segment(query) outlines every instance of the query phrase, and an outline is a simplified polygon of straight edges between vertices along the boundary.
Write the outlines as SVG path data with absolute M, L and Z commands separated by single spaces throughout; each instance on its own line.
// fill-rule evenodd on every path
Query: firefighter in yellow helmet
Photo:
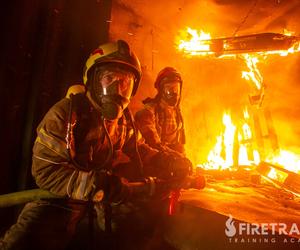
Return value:
M 182 87 L 182 79 L 180 74 L 174 67 L 166 67 L 159 72 L 154 85 L 158 92 L 154 98 L 148 98 L 143 101 L 144 105 L 144 108 L 137 112 L 135 116 L 136 123 L 138 128 L 144 137 L 147 144 L 154 148 L 165 151 L 173 151 L 184 154 L 185 135 L 183 119 L 180 108 L 180 103 Z
M 162 179 L 170 178 L 180 172 L 182 179 L 186 176 L 191 166 L 190 162 L 184 158 L 172 157 L 153 149 L 137 140 L 133 121 L 127 107 L 131 98 L 136 93 L 141 77 L 141 70 L 139 61 L 125 41 L 120 40 L 116 42 L 108 43 L 100 46 L 91 54 L 86 63 L 83 79 L 84 83 L 83 93 L 71 94 L 54 105 L 45 116 L 37 129 L 37 137 L 33 148 L 32 167 L 32 173 L 38 186 L 42 189 L 48 190 L 54 194 L 63 197 L 58 200 L 38 200 L 26 204 L 18 219 L 17 223 L 11 227 L 0 241 L 0 249 L 65 249 L 74 234 L 77 224 L 85 214 L 88 209 L 96 205 L 104 209 L 97 210 L 99 215 L 106 217 L 105 226 L 110 227 L 109 220 L 113 215 L 111 205 L 118 207 L 134 198 L 134 189 L 129 182 L 138 181 L 148 183 L 141 193 L 143 199 L 154 193 L 152 176 Z M 100 211 L 105 211 L 103 216 Z

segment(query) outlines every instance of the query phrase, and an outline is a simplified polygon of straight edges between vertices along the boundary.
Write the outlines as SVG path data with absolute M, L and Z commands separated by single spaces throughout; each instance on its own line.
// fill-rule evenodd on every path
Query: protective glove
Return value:
M 186 189 L 192 188 L 197 189 L 199 190 L 204 188 L 206 184 L 206 180 L 204 176 L 199 174 L 196 175 L 188 176 L 184 181 L 181 188 Z
M 151 165 L 144 168 L 145 176 L 151 176 L 156 177 L 156 188 L 154 197 L 167 197 L 170 191 L 181 188 L 185 179 L 190 173 L 192 169 L 192 164 L 190 160 L 178 154 L 175 154 L 163 152 L 158 152 L 151 160 Z
M 152 165 L 147 171 L 147 175 L 151 176 L 155 176 L 158 178 L 165 180 L 171 180 L 171 179 L 175 180 L 184 179 L 192 170 L 192 164 L 190 160 L 188 158 L 175 154 L 163 152 L 159 152 L 153 157 L 151 161 Z
M 128 182 L 128 180 L 122 177 L 116 176 L 118 175 L 107 174 L 105 178 L 105 184 L 102 188 L 97 191 L 93 197 L 93 202 L 98 202 L 111 203 L 117 205 L 123 202 L 129 201 L 131 199 L 138 199 L 138 200 L 147 198 L 159 195 L 163 193 L 167 196 L 170 190 L 165 188 L 166 186 L 164 185 L 165 181 L 161 181 L 154 177 L 148 177 L 141 180 L 137 182 Z
M 127 179 L 110 174 L 106 174 L 105 182 L 102 195 L 103 195 L 103 201 L 111 203 L 120 203 L 124 202 L 129 199 L 131 193 L 129 185 Z M 101 191 L 99 191 L 95 194 L 94 198 L 97 198 L 97 196 L 101 196 Z
M 168 194 L 170 189 L 169 182 L 159 179 L 155 177 L 147 177 L 136 182 L 129 182 L 124 178 L 120 178 L 113 174 L 110 178 L 108 185 L 111 186 L 105 190 L 108 190 L 105 192 L 102 190 L 97 191 L 94 197 L 93 201 L 105 201 L 111 203 L 120 203 L 134 199 L 138 200 L 156 196 L 162 193 Z

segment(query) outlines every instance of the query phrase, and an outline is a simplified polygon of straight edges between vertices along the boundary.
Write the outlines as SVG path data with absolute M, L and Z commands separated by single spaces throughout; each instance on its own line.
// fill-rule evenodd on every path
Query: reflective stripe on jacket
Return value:
M 44 117 L 37 129 L 37 137 L 33 149 L 33 156 L 32 173 L 38 186 L 43 189 L 49 190 L 55 194 L 81 200 L 89 200 L 97 190 L 104 188 L 105 176 L 105 169 L 98 171 L 94 170 L 103 164 L 109 151 L 108 141 L 104 134 L 103 127 L 101 124 L 99 114 L 93 109 L 84 95 L 81 94 L 76 96 L 79 109 L 70 109 L 70 99 L 64 98 L 53 106 Z M 117 128 L 112 136 L 112 140 L 114 147 L 114 156 L 113 161 L 109 164 L 112 166 L 120 160 L 121 155 L 129 160 L 135 158 L 135 149 L 132 129 L 127 123 L 126 119 L 123 117 L 119 120 Z M 139 143 L 140 153 L 143 161 L 147 162 L 157 151 L 140 142 Z M 70 154 L 67 147 L 68 133 L 69 112 L 73 112 L 71 122 L 71 143 Z M 77 162 L 74 166 L 74 160 Z M 76 165 L 81 166 L 79 169 Z

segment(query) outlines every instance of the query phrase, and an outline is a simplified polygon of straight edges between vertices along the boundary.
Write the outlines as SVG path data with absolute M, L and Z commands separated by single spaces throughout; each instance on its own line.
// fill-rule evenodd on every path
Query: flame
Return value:
M 235 135 L 236 128 L 233 124 L 231 120 L 231 116 L 230 115 L 225 113 L 223 116 L 223 123 L 225 127 L 225 131 L 223 135 L 223 140 L 225 148 L 225 158 L 226 166 L 232 166 L 233 164 L 233 151 Z
M 233 124 L 229 110 L 223 114 L 223 120 L 224 132 L 217 136 L 215 146 L 209 153 L 207 159 L 207 163 L 200 165 L 206 169 L 217 169 L 221 170 L 228 169 L 234 170 L 238 165 L 245 165 L 249 166 L 254 165 L 258 165 L 261 159 L 260 152 L 255 148 L 257 147 L 254 142 L 255 140 L 250 124 L 250 115 L 246 107 L 243 112 L 243 119 L 240 120 L 238 124 Z M 263 160 L 274 164 L 279 165 L 288 170 L 296 173 L 300 173 L 300 156 L 290 151 L 282 149 L 275 154 L 271 154 Z M 246 54 L 244 56 L 249 72 L 244 71 L 242 77 L 254 83 L 254 84 L 259 91 L 263 86 L 263 78 L 257 66 L 259 61 L 257 57 Z M 286 173 L 282 173 L 276 169 L 272 169 L 268 175 L 271 178 L 278 181 L 283 182 L 287 176 Z M 234 162 L 234 160 L 238 155 L 238 162 Z
M 248 81 L 252 81 L 258 90 L 260 90 L 262 87 L 263 78 L 257 66 L 257 64 L 259 61 L 258 57 L 248 54 L 244 54 L 243 57 L 246 62 L 247 68 L 248 66 L 249 71 L 242 71 L 242 78 L 247 80 Z
M 287 55 L 295 53 L 300 52 L 300 41 L 298 41 L 294 43 L 289 49 L 285 50 L 269 51 L 261 53 L 257 53 L 260 55 L 274 55 L 287 56 Z
M 258 54 L 262 55 L 274 55 L 287 56 L 287 55 L 295 53 L 300 52 L 300 41 L 298 40 L 299 41 L 295 41 L 290 48 L 286 50 L 270 51 L 265 52 L 261 53 Z M 291 31 L 284 29 L 283 32 L 284 35 L 288 36 L 292 36 L 296 33 Z
M 252 141 L 252 133 L 249 125 L 247 121 L 249 118 L 249 114 L 246 108 L 244 111 L 244 120 L 242 125 L 238 126 L 233 123 L 229 112 L 224 112 L 223 116 L 223 120 L 224 132 L 219 135 L 216 139 L 216 143 L 213 149 L 209 152 L 206 163 L 197 165 L 206 169 L 220 169 L 218 170 L 231 169 L 234 165 L 234 155 L 238 155 L 238 165 L 246 165 L 250 166 L 254 164 L 258 164 L 260 160 L 259 154 L 257 150 L 253 149 Z M 235 149 L 238 144 L 238 150 Z
M 273 180 L 275 180 L 281 183 L 284 183 L 285 180 L 288 176 L 288 174 L 284 172 L 276 170 L 275 168 L 271 168 L 271 169 L 267 176 Z
M 199 32 L 196 30 L 189 27 L 187 27 L 186 31 L 182 31 L 181 33 L 181 37 L 179 38 L 178 39 L 178 49 L 189 55 L 206 55 L 213 54 L 210 50 L 210 46 L 209 39 L 211 39 L 211 37 L 209 33 L 205 33 L 204 31 L 200 30 Z M 181 38 L 182 37 L 183 37 L 190 40 L 185 40 Z
M 206 165 L 210 168 L 217 169 L 225 169 L 230 168 L 233 164 L 233 153 L 234 137 L 236 128 L 233 124 L 231 120 L 231 117 L 229 113 L 224 112 L 223 119 L 223 124 L 225 128 L 223 133 L 217 137 L 217 142 L 215 146 L 210 152 L 208 156 L 208 165 Z
M 240 165 L 247 165 L 249 166 L 258 165 L 261 160 L 269 162 L 283 167 L 288 170 L 296 173 L 300 173 L 300 156 L 291 151 L 282 149 L 276 154 L 272 154 L 267 157 L 262 157 L 259 152 L 258 147 L 255 141 L 255 131 L 252 130 L 251 123 L 251 114 L 245 108 L 243 117 L 234 123 L 232 119 L 229 111 L 224 111 L 222 121 L 223 127 L 222 131 L 216 138 L 215 144 L 208 154 L 206 162 L 197 166 L 207 169 L 215 169 L 222 170 L 226 169 L 233 170 Z M 210 34 L 187 27 L 177 39 L 178 50 L 189 56 L 205 56 L 216 55 L 223 58 L 232 58 L 233 55 L 236 58 L 243 58 L 248 69 L 243 71 L 241 77 L 253 85 L 255 89 L 255 97 L 264 95 L 264 79 L 258 67 L 260 62 L 270 55 L 275 55 L 286 56 L 293 53 L 300 52 L 300 40 L 296 37 L 292 38 L 292 44 L 290 48 L 286 50 L 269 51 L 250 53 L 242 53 L 238 55 L 226 52 L 226 38 L 222 47 L 213 48 L 219 44 L 212 44 L 211 38 Z M 283 182 L 287 176 L 285 173 L 272 168 L 268 175 L 271 178 Z M 293 32 L 284 30 L 284 35 L 289 36 L 294 36 Z M 216 38 L 215 41 L 221 41 Z M 222 55 L 222 49 L 225 51 Z M 216 52 L 219 48 L 220 52 Z
M 223 120 L 224 132 L 217 136 L 215 145 L 208 155 L 206 163 L 197 165 L 200 167 L 207 169 L 214 169 L 223 170 L 225 169 L 234 170 L 234 149 L 236 141 L 236 135 L 238 135 L 238 165 L 245 165 L 247 166 L 258 165 L 261 160 L 261 157 L 253 142 L 254 140 L 252 131 L 248 121 L 250 118 L 247 108 L 244 111 L 244 118 L 243 123 L 239 126 L 235 125 L 232 121 L 230 113 L 228 111 L 223 113 Z M 300 155 L 288 150 L 281 149 L 279 152 L 271 154 L 263 160 L 282 167 L 292 172 L 300 174 Z M 288 174 L 272 167 L 268 175 L 271 179 L 276 180 L 282 183 L 287 178 Z
M 255 140 L 250 124 L 250 115 L 246 107 L 243 112 L 243 119 L 237 124 L 233 124 L 229 111 L 223 113 L 223 118 L 224 132 L 217 136 L 215 146 L 209 153 L 207 159 L 207 163 L 200 165 L 206 169 L 233 169 L 239 165 L 258 165 L 261 159 L 260 152 L 255 148 L 257 147 L 254 142 Z M 245 61 L 249 71 L 242 71 L 242 78 L 245 79 L 253 84 L 260 94 L 263 89 L 263 77 L 259 70 L 258 66 L 259 60 L 257 55 L 244 54 L 242 57 Z M 300 156 L 288 150 L 281 150 L 276 154 L 270 155 L 264 160 L 268 162 L 282 166 L 288 170 L 296 173 L 300 173 Z M 287 176 L 276 169 L 272 169 L 268 175 L 271 178 L 278 181 L 283 182 Z M 234 157 L 236 158 L 238 154 L 238 162 L 234 162 Z
M 277 154 L 270 155 L 267 159 L 267 161 L 268 161 L 290 171 L 295 173 L 300 174 L 300 156 L 290 151 L 281 149 Z M 275 180 L 283 184 L 289 175 L 288 173 L 278 170 L 280 169 L 271 168 L 267 176 L 273 180 Z
M 288 36 L 292 36 L 295 35 L 295 32 L 287 30 L 288 29 L 283 29 L 283 34 Z
M 300 173 L 300 155 L 297 155 L 296 153 L 283 149 L 282 149 L 276 154 L 271 154 L 271 155 L 267 157 L 267 161 L 272 162 L 270 163 L 276 164 L 282 166 L 286 169 L 292 172 L 296 173 Z
M 295 53 L 300 52 L 300 41 L 296 41 L 290 48 L 286 50 L 270 51 L 265 52 L 259 54 L 268 55 L 272 55 L 276 54 L 282 56 L 287 56 L 287 55 Z M 286 29 L 284 29 L 283 32 L 284 35 L 288 36 L 292 36 L 296 33 L 295 32 L 289 31 Z
M 184 30 L 180 31 L 180 35 L 175 39 L 177 40 L 176 44 L 178 50 L 189 56 L 200 56 L 198 55 L 204 56 L 215 55 L 221 58 L 229 58 L 236 57 L 236 53 L 231 53 L 229 49 L 229 51 L 226 50 L 231 46 L 227 44 L 226 39 L 218 44 L 213 45 L 213 42 L 210 33 L 207 33 L 201 30 L 198 30 L 188 27 Z M 300 52 L 300 43 L 299 38 L 295 38 L 295 40 L 289 49 L 285 50 L 274 50 L 259 52 L 253 52 L 252 54 L 259 56 L 274 55 L 286 56 L 293 53 Z M 284 29 L 283 34 L 287 36 L 292 36 L 296 32 L 287 31 L 289 30 Z M 243 53 L 243 50 L 238 53 Z M 217 46 L 217 48 L 211 48 Z M 215 41 L 219 39 L 215 39 Z

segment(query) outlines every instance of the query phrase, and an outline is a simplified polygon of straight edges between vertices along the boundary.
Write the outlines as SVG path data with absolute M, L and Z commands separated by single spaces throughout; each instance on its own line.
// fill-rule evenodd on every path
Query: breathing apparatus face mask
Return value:
M 174 82 L 169 82 L 162 84 L 162 97 L 165 102 L 170 106 L 175 106 L 178 104 L 180 97 L 180 86 L 181 86 L 180 82 L 176 81 L 172 81 Z
M 89 90 L 91 94 L 92 99 L 97 105 L 104 118 L 108 120 L 112 120 L 120 118 L 124 109 L 128 106 L 134 85 L 134 74 L 128 70 L 122 68 L 110 66 L 112 67 L 101 66 L 94 69 L 94 72 L 92 73 L 91 80 L 89 84 Z

